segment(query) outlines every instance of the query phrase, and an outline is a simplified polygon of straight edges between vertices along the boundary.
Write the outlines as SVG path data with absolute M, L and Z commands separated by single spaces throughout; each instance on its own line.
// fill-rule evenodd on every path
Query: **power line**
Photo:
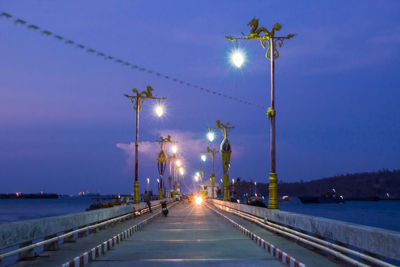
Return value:
M 107 54 L 87 46 L 78 42 L 74 41 L 56 33 L 42 28 L 36 25 L 28 23 L 27 21 L 16 17 L 3 11 L 0 15 L 0 18 L 5 18 L 12 21 L 16 24 L 26 26 L 27 28 L 38 32 L 45 36 L 49 37 L 51 36 L 55 38 L 56 40 L 64 42 L 65 45 L 75 47 L 84 50 L 89 53 L 102 57 L 106 60 L 109 60 L 122 65 L 130 68 L 134 70 L 139 71 L 165 79 L 192 88 L 197 89 L 206 93 L 221 97 L 241 103 L 247 105 L 252 106 L 259 109 L 266 110 L 264 106 L 253 103 L 249 101 L 245 100 L 220 92 L 210 89 L 202 87 L 196 84 L 173 77 L 144 67 L 118 58 Z

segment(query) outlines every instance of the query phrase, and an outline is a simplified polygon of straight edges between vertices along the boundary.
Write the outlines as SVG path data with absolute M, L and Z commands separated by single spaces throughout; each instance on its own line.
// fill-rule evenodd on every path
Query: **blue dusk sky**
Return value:
M 248 22 L 254 17 L 259 18 L 261 26 L 271 28 L 274 23 L 282 23 L 282 34 L 295 33 L 296 37 L 285 42 L 276 63 L 277 155 L 278 180 L 286 182 L 315 179 L 344 173 L 372 171 L 384 168 L 395 169 L 400 168 L 400 0 L 276 1 L 104 1 L 2 0 L 0 10 L 14 16 L 9 19 L 2 17 L 0 23 L 0 192 L 39 192 L 75 193 L 79 191 L 106 193 L 131 193 L 133 185 L 133 154 L 135 130 L 135 114 L 131 104 L 123 95 L 135 87 L 143 91 L 147 85 L 153 86 L 156 95 L 167 97 L 165 118 L 157 118 L 152 110 L 156 102 L 147 101 L 140 115 L 140 137 L 139 178 L 142 192 L 145 186 L 145 179 L 150 176 L 152 188 L 158 175 L 156 161 L 159 145 L 153 141 L 168 134 L 180 142 L 180 154 L 186 169 L 185 190 L 192 188 L 193 174 L 200 168 L 206 168 L 206 177 L 210 174 L 210 162 L 202 163 L 199 157 L 209 144 L 205 137 L 208 127 L 214 126 L 217 119 L 231 122 L 235 127 L 230 134 L 232 153 L 230 176 L 266 183 L 270 169 L 269 144 L 269 123 L 264 110 L 222 97 L 157 76 L 157 72 L 266 107 L 270 104 L 270 65 L 259 42 L 247 41 L 236 44 L 246 53 L 246 62 L 241 69 L 234 68 L 229 61 L 229 53 L 235 46 L 223 36 L 249 32 Z M 124 61 L 152 70 L 153 74 L 123 65 L 71 45 L 14 22 L 17 18 Z M 223 174 L 220 155 L 216 159 L 217 178 Z M 212 146 L 217 146 L 222 139 L 219 131 L 218 137 Z

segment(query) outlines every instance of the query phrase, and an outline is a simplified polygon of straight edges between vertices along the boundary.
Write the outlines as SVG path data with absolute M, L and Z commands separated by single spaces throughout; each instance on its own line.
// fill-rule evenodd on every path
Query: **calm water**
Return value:
M 280 209 L 286 211 L 294 212 L 345 221 L 393 230 L 400 231 L 400 201 L 380 201 L 374 202 L 352 201 L 348 201 L 343 204 L 302 204 L 297 198 L 290 202 L 286 202 L 280 203 Z M 93 202 L 90 198 L 61 198 L 59 199 L 28 199 L 6 200 L 0 199 L 0 223 L 6 223 L 37 218 L 61 215 L 85 211 Z
M 328 218 L 376 227 L 383 228 L 391 230 L 400 231 L 400 201 L 348 201 L 342 204 L 303 204 L 296 198 L 291 202 L 284 202 L 279 204 L 281 210 Z
M 50 199 L 0 199 L 0 224 L 12 222 L 54 216 L 63 215 L 72 213 L 83 212 L 94 202 L 91 198 L 85 198 L 75 197 L 71 198 Z

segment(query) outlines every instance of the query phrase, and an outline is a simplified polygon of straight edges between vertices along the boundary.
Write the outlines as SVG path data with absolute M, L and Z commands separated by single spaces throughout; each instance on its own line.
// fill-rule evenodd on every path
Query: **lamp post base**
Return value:
M 277 174 L 275 173 L 270 173 L 269 180 L 269 195 L 268 208 L 271 209 L 279 209 L 278 202 L 278 193 L 277 178 Z
M 139 185 L 138 181 L 135 181 L 134 184 L 134 201 L 136 204 L 140 203 L 139 187 Z
M 213 177 L 213 175 L 210 177 L 211 181 L 211 185 L 212 189 L 211 198 L 213 199 L 215 198 L 214 194 L 215 180 L 215 174 Z
M 229 199 L 228 185 L 229 183 L 229 176 L 228 174 L 224 174 L 223 180 L 224 196 L 224 201 L 228 201 Z

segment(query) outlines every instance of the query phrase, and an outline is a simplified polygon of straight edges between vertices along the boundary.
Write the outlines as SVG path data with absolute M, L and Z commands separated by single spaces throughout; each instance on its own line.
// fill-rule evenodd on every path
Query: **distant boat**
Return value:
M 291 202 L 292 200 L 292 198 L 286 195 L 282 196 L 279 200 L 281 202 Z

